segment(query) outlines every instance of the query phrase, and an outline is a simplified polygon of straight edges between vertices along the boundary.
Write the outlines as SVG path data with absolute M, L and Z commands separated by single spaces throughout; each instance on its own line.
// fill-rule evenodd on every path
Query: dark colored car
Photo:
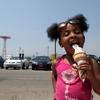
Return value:
M 35 70 L 41 69 L 46 70 L 51 70 L 51 61 L 49 57 L 47 56 L 38 56 L 33 59 L 32 60 L 32 70 L 36 69 Z
M 100 59 L 95 55 L 90 54 L 89 56 L 94 59 L 100 64 Z
M 98 59 L 98 63 L 100 64 L 100 56 Z
M 0 55 L 0 68 L 4 68 L 3 63 L 4 65 L 4 60 Z

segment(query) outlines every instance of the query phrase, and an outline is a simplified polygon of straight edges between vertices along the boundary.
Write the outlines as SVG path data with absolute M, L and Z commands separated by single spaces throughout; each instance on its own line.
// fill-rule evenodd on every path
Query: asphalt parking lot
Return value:
M 51 72 L 49 71 L 40 71 L 24 70 L 10 70 L 0 69 L 0 100 L 53 100 L 52 97 L 53 97 L 52 94 L 51 77 L 50 78 Z
M 39 71 L 29 70 L 31 69 L 27 70 L 10 70 L 0 69 L 0 100 L 53 100 L 53 94 L 51 78 L 51 71 Z M 94 100 L 100 100 L 100 96 L 99 96 L 94 93 Z

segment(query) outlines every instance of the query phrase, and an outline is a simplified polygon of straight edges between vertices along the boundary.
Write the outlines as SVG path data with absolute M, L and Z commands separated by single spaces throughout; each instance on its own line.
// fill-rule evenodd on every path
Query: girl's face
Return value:
M 85 39 L 83 32 L 82 33 L 78 25 L 76 24 L 72 24 L 68 23 L 65 28 L 64 27 L 61 31 L 59 42 L 60 46 L 64 48 L 67 53 L 69 53 L 73 54 L 74 53 L 74 49 L 72 47 L 73 44 L 77 44 L 81 47 L 83 47 Z

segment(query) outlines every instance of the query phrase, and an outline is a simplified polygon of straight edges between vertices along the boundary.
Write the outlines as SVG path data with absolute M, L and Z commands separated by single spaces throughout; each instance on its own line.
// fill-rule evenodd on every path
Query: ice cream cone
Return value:
M 82 52 L 81 52 L 74 54 L 73 57 L 75 61 L 78 65 L 85 63 L 86 63 L 87 56 L 86 53 Z
M 72 47 L 76 50 L 75 51 L 73 55 L 73 58 L 77 64 L 78 66 L 82 64 L 86 63 L 87 55 L 83 49 L 77 45 L 76 45 Z M 84 70 L 79 70 L 79 75 L 80 79 L 84 82 L 86 77 L 86 71 Z M 78 68 L 78 67 L 77 66 L 77 68 Z

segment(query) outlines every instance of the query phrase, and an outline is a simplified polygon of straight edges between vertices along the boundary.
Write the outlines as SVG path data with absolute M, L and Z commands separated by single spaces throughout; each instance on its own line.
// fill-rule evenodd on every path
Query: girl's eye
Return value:
M 70 33 L 71 32 L 67 30 L 66 32 L 65 30 L 65 36 L 68 36 Z
M 78 29 L 74 30 L 71 30 L 73 31 L 67 30 L 64 32 L 64 36 L 66 36 L 70 35 L 71 31 L 72 32 L 75 34 L 80 34 L 82 32 Z
M 80 34 L 81 32 L 81 31 L 77 29 L 78 30 L 74 30 L 74 31 L 76 34 Z

